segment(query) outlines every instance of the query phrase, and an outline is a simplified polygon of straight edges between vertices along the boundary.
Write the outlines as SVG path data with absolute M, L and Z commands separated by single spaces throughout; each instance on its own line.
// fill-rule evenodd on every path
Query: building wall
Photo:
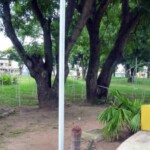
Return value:
M 5 58 L 1 58 L 0 61 L 0 74 L 8 73 L 11 74 L 9 73 L 14 74 L 18 74 L 19 72 L 19 70 L 18 63 L 14 61 L 11 61 Z

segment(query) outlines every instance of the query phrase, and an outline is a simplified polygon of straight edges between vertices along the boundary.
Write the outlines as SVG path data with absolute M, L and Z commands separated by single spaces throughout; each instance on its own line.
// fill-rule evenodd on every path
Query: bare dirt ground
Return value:
M 48 111 L 50 110 L 41 110 L 36 107 L 31 106 L 33 107 L 26 107 L 16 108 L 16 113 L 5 118 L 0 119 L 0 150 L 57 150 L 58 148 L 58 113 L 57 115 L 58 110 Z M 102 128 L 102 124 L 99 123 L 96 118 L 97 118 L 98 114 L 106 107 L 104 106 L 88 106 L 70 105 L 65 108 L 65 150 L 71 150 L 71 130 L 74 126 L 79 125 L 82 129 L 84 131 L 95 129 Z M 116 150 L 116 148 L 120 145 L 122 141 L 117 142 L 113 142 L 103 141 L 102 142 L 94 143 L 93 148 L 93 150 Z M 81 141 L 82 146 L 81 150 L 86 150 L 87 144 L 88 146 L 88 141 Z

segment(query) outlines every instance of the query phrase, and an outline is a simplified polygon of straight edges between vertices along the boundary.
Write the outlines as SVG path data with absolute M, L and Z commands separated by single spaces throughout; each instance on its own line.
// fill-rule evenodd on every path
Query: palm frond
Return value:
M 140 114 L 139 113 L 134 116 L 133 117 L 130 122 L 129 127 L 132 132 L 138 132 L 136 131 L 140 130 Z
M 135 99 L 137 100 L 131 100 L 122 95 L 119 91 L 115 91 L 117 92 L 113 93 L 114 95 L 113 105 L 107 108 L 100 114 L 99 113 L 98 120 L 103 123 L 104 123 L 104 126 L 102 130 L 104 134 L 105 137 L 110 140 L 118 139 L 119 137 L 119 133 L 124 127 L 128 127 L 132 132 L 135 132 L 139 130 L 140 128 L 140 110 L 142 102 L 142 101 Z

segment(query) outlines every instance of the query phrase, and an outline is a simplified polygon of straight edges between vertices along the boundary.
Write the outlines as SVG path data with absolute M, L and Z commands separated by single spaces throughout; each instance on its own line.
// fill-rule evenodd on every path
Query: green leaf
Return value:
M 136 131 L 140 130 L 140 113 L 138 113 L 134 116 L 133 117 L 130 122 L 129 127 L 130 128 L 132 132 L 136 132 Z
M 108 139 L 112 140 L 117 139 L 119 138 L 119 134 L 123 128 L 127 127 L 133 132 L 135 132 L 139 130 L 140 126 L 140 109 L 142 102 L 139 100 L 131 100 L 122 95 L 119 91 L 116 91 L 114 94 L 115 99 L 113 105 L 107 108 L 100 114 L 99 113 L 98 119 L 99 121 L 104 123 L 104 126 L 102 130 L 105 137 Z

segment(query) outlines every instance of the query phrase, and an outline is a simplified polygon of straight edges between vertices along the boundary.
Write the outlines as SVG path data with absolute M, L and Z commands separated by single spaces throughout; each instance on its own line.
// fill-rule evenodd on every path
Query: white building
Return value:
M 6 74 L 4 73 L 11 74 L 19 74 L 19 70 L 18 63 L 14 61 L 10 61 L 7 57 L 8 56 L 2 56 L 4 57 L 0 57 L 0 74 Z
M 125 69 L 123 65 L 121 64 L 120 63 L 117 67 L 117 69 L 115 73 L 115 77 L 125 77 Z

